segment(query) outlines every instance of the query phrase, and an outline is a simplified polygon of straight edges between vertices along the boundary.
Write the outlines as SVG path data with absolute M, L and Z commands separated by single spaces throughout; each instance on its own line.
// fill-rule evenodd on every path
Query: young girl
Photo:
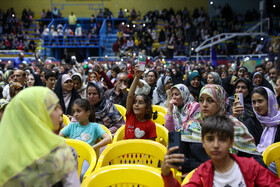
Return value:
M 128 94 L 126 106 L 127 108 L 126 120 L 125 129 L 125 135 L 124 139 L 148 139 L 155 140 L 157 136 L 156 133 L 156 128 L 155 123 L 151 121 L 152 113 L 151 99 L 147 95 L 141 94 L 133 96 L 136 89 L 136 87 L 143 72 L 139 70 L 137 66 L 136 65 L 135 72 L 135 76 L 131 86 Z
M 94 110 L 90 105 L 89 101 L 86 99 L 77 99 L 74 103 L 72 110 L 73 110 L 73 117 L 79 122 L 75 122 L 71 123 L 63 129 L 61 131 L 58 135 L 65 137 L 70 137 L 70 139 L 75 139 L 80 140 L 86 142 L 91 145 L 94 149 L 97 149 L 106 145 L 111 142 L 111 138 L 110 137 L 103 129 L 99 124 L 95 123 L 93 123 L 95 120 L 95 114 Z M 101 142 L 96 143 L 97 138 L 102 138 Z

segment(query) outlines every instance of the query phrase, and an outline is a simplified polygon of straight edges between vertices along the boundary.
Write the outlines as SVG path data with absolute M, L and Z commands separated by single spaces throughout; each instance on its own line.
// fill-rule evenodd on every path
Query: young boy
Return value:
M 55 83 L 56 79 L 56 75 L 53 71 L 49 70 L 46 70 L 45 73 L 45 81 L 46 87 L 47 87 L 52 90 L 53 90 Z
M 214 116 L 206 119 L 202 126 L 202 143 L 205 150 L 211 159 L 200 165 L 196 170 L 188 183 L 184 185 L 184 187 L 189 186 L 230 187 L 236 186 L 240 187 L 262 186 L 280 186 L 280 179 L 267 169 L 261 166 L 254 158 L 240 157 L 230 153 L 230 148 L 232 147 L 234 140 L 234 123 L 228 118 L 224 116 Z M 170 172 L 170 168 L 180 169 L 181 167 L 174 166 L 173 163 L 184 162 L 184 154 L 170 154 L 179 147 L 173 147 L 168 150 L 162 165 L 162 176 L 166 187 L 179 187 L 180 185 L 173 177 L 172 172 Z

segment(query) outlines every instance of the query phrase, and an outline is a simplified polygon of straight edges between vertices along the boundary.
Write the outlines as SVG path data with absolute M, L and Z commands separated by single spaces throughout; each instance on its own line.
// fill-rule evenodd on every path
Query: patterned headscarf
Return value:
M 277 130 L 277 126 L 280 125 L 280 111 L 278 111 L 278 107 L 277 100 L 275 96 L 271 90 L 265 87 L 260 87 L 265 89 L 267 93 L 268 97 L 268 112 L 267 116 L 262 116 L 257 113 L 253 107 L 253 109 L 256 116 L 260 123 L 264 124 L 265 126 L 264 130 L 261 136 L 260 142 L 257 146 L 258 151 L 261 153 L 270 145 L 274 142 L 275 136 Z
M 217 114 L 220 115 L 225 115 L 226 111 L 226 104 L 225 106 L 226 99 L 226 95 L 224 90 L 222 86 L 214 84 L 207 84 L 201 89 L 200 93 L 199 98 L 203 95 L 201 94 L 206 94 L 210 96 L 216 103 L 218 105 L 218 109 L 219 109 Z
M 175 127 L 175 131 L 177 131 L 182 128 L 182 124 L 189 120 L 192 116 L 190 115 L 194 114 L 195 111 L 200 112 L 199 109 L 199 104 L 196 102 L 195 102 L 193 97 L 187 87 L 183 84 L 178 84 L 171 87 L 171 90 L 175 89 L 174 88 L 178 89 L 181 94 L 183 102 L 181 108 L 178 108 L 178 107 L 174 105 L 173 108 L 173 118 Z
M 260 154 L 257 149 L 254 139 L 244 124 L 232 116 L 228 117 L 233 121 L 234 125 L 234 143 L 233 148 L 231 151 L 232 153 L 236 153 L 239 151 L 245 152 L 251 154 L 258 155 Z M 190 142 L 201 143 L 201 131 L 202 127 L 201 124 L 203 124 L 203 117 L 200 113 L 183 125 L 183 131 L 181 131 L 181 137 L 182 141 L 186 142 Z M 199 96 L 200 98 L 202 94 L 206 94 L 208 95 L 216 102 L 219 109 L 217 114 L 215 115 L 226 115 L 225 103 L 226 97 L 224 89 L 219 85 L 211 84 L 207 84 L 202 89 Z

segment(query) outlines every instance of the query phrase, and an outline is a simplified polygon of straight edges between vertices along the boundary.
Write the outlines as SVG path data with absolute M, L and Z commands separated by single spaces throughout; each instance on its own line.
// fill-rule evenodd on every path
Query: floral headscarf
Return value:
M 258 151 L 261 153 L 270 145 L 274 142 L 275 136 L 277 130 L 277 126 L 280 125 L 280 111 L 278 111 L 278 107 L 277 100 L 275 96 L 271 90 L 265 87 L 260 87 L 265 89 L 267 93 L 268 97 L 268 112 L 267 116 L 262 116 L 257 113 L 253 107 L 253 109 L 256 116 L 260 123 L 264 124 L 265 126 L 264 130 L 261 136 L 260 142 L 257 146 Z
M 225 106 L 226 99 L 226 95 L 224 90 L 222 86 L 214 84 L 207 84 L 201 89 L 200 93 L 199 98 L 203 95 L 201 94 L 206 94 L 210 96 L 216 103 L 218 106 L 219 110 L 218 114 L 221 115 L 225 115 L 226 111 L 226 104 Z
M 233 121 L 234 125 L 234 143 L 233 148 L 231 151 L 232 153 L 236 153 L 239 151 L 245 152 L 251 154 L 258 155 L 260 154 L 257 150 L 253 136 L 251 135 L 245 125 L 238 120 L 232 116 L 228 117 Z M 181 132 L 181 140 L 185 142 L 190 142 L 201 143 L 201 131 L 202 127 L 201 124 L 203 124 L 203 117 L 200 113 L 183 125 L 183 129 Z M 219 109 L 216 115 L 226 115 L 225 104 L 226 97 L 224 89 L 219 85 L 212 84 L 208 84 L 201 90 L 199 98 L 202 94 L 206 94 L 210 96 L 216 102 Z
M 181 108 L 178 108 L 178 107 L 174 105 L 173 108 L 173 118 L 175 127 L 175 131 L 177 131 L 182 128 L 182 124 L 189 120 L 192 116 L 193 115 L 197 112 L 199 113 L 199 104 L 196 102 L 195 102 L 193 97 L 187 87 L 183 84 L 178 84 L 171 87 L 171 90 L 175 88 L 177 88 L 181 94 L 183 102 Z

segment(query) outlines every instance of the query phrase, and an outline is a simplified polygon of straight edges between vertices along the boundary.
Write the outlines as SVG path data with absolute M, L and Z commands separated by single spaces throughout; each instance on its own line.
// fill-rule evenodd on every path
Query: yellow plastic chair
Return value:
M 152 121 L 163 126 L 165 126 L 165 121 L 166 121 L 164 117 L 166 115 L 160 112 L 157 113 L 157 117 L 154 121 L 152 118 Z
M 108 133 L 112 140 L 112 134 L 110 130 L 105 126 L 101 124 L 100 125 L 103 129 L 104 131 L 105 129 L 106 133 Z M 95 151 L 98 159 L 99 155 L 100 149 L 96 149 Z M 97 143 L 102 140 L 99 138 L 96 140 L 96 144 Z
M 167 113 L 167 109 L 165 107 L 158 105 L 152 105 L 153 111 L 153 112 L 157 111 L 163 113 L 165 116 Z
M 120 127 L 116 132 L 113 139 L 112 143 L 114 143 L 118 141 L 124 140 L 125 130 L 125 125 L 124 125 Z
M 123 117 L 123 118 L 126 122 L 126 108 L 121 105 L 117 104 L 114 104 Z
M 157 142 L 165 146 L 166 147 L 167 147 L 168 141 L 168 131 L 165 127 L 161 125 L 156 123 L 156 131 L 157 135 L 156 142 Z M 116 132 L 113 140 L 113 143 L 115 143 L 119 141 L 124 140 L 125 130 L 125 126 L 120 127 Z
M 93 171 L 96 165 L 97 158 L 96 154 L 94 150 L 90 145 L 85 142 L 79 140 L 71 139 L 66 139 L 66 143 L 73 148 L 74 148 L 77 153 L 78 167 L 78 174 L 80 178 L 82 166 L 85 159 L 89 163 L 89 167 L 83 177 L 83 180 Z
M 63 115 L 63 122 L 66 126 L 70 123 L 70 119 L 64 114 Z
M 148 166 L 140 165 L 110 165 L 112 166 L 107 166 L 94 171 L 90 176 L 85 179 L 87 180 L 83 181 L 83 182 L 81 186 L 84 187 L 109 187 L 107 186 L 116 187 L 140 186 L 151 187 L 163 187 L 164 185 L 163 179 L 162 179 L 160 171 L 154 168 Z
M 187 184 L 192 176 L 196 169 L 193 170 L 187 174 L 187 175 L 184 179 L 181 185 L 183 186 L 183 185 Z
M 277 170 L 279 179 L 280 177 L 280 142 L 276 142 L 278 143 L 274 143 L 267 147 L 263 153 L 263 158 L 264 162 L 268 167 L 272 162 L 276 162 L 275 163 Z
M 133 140 L 129 140 L 119 141 L 109 145 L 107 147 L 101 154 L 98 161 L 97 166 L 96 168 L 100 168 L 108 165 L 123 164 L 134 164 L 145 165 L 150 166 L 156 168 L 160 167 L 166 153 L 167 149 L 167 148 L 159 143 L 155 142 L 156 141 L 147 140 L 131 139 Z

